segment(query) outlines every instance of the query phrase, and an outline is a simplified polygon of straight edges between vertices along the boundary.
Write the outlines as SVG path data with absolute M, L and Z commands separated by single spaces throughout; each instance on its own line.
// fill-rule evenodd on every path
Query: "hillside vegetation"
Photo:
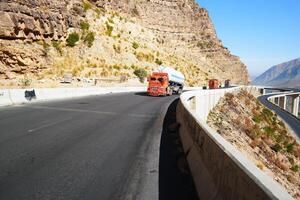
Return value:
M 295 199 L 300 199 L 300 174 L 299 170 L 300 164 L 300 146 L 294 137 L 292 133 L 288 130 L 283 121 L 278 119 L 277 115 L 270 110 L 264 107 L 255 97 L 244 90 L 234 93 L 227 93 L 224 98 L 222 98 L 218 104 L 210 113 L 207 120 L 207 123 L 232 144 L 251 160 L 262 170 L 271 176 L 285 188 Z

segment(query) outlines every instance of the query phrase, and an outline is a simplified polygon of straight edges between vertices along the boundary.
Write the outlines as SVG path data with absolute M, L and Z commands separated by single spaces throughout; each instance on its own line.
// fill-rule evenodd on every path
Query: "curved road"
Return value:
M 160 98 L 146 96 L 140 93 L 126 93 L 124 94 L 113 94 L 80 98 L 71 100 L 47 102 L 0 108 L 0 199 L 18 200 L 69 199 L 75 200 L 94 199 L 158 199 L 158 173 L 159 145 L 164 115 L 169 105 L 177 96 Z
M 299 139 L 300 137 L 300 120 L 283 110 L 277 106 L 271 103 L 267 100 L 267 98 L 274 95 L 275 94 L 269 94 L 267 95 L 266 95 L 258 97 L 258 100 L 268 108 L 276 112 L 276 114 L 282 118 L 290 127 L 295 133 L 298 137 Z

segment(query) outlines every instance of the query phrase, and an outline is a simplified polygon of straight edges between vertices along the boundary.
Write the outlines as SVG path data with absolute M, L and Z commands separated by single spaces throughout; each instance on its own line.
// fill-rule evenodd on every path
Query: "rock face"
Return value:
M 264 85 L 276 86 L 287 87 L 300 87 L 300 58 L 298 58 L 285 63 L 280 64 L 272 67 L 258 77 L 254 80 L 253 84 Z
M 180 40 L 183 35 L 187 40 L 190 36 L 190 40 L 196 40 L 196 37 L 200 37 L 200 39 L 205 39 L 204 37 L 208 35 L 213 38 L 217 39 L 214 28 L 211 22 L 207 12 L 204 8 L 200 8 L 194 1 L 186 0 L 146 0 L 137 2 L 133 0 L 113 0 L 111 1 L 96 1 L 96 5 L 103 8 L 113 10 L 119 10 L 120 12 L 124 12 L 130 15 L 139 17 L 143 23 L 146 27 L 173 39 L 177 36 Z
M 41 63 L 43 63 L 43 52 L 34 45 L 25 44 L 27 42 L 41 40 L 49 40 L 47 41 L 64 39 L 67 35 L 68 29 L 73 27 L 76 28 L 79 24 L 78 14 L 83 13 L 81 3 L 78 1 L 40 0 L 2 0 L 0 3 L 0 74 L 3 78 L 7 78 L 9 79 L 19 74 L 31 73 L 35 73 L 46 67 L 45 66 L 41 67 Z
M 9 40 L 16 39 L 30 39 L 34 40 L 49 39 L 57 40 L 62 38 L 66 36 L 67 30 L 71 27 L 78 27 L 78 13 L 75 12 L 75 8 L 78 8 L 79 14 L 81 8 L 80 4 L 81 3 L 77 2 L 78 7 L 74 6 L 74 1 L 60 1 L 56 0 L 52 1 L 48 0 L 5 0 L 0 2 L 0 38 Z M 68 8 L 71 4 L 73 10 L 69 10 Z
M 144 26 L 154 32 L 161 43 L 166 47 L 176 54 L 180 54 L 188 60 L 193 60 L 196 65 L 202 65 L 205 61 L 207 64 L 206 68 L 212 68 L 204 72 L 208 78 L 217 78 L 223 80 L 227 77 L 237 84 L 242 83 L 244 84 L 249 82 L 249 78 L 246 66 L 242 63 L 238 57 L 231 55 L 227 48 L 223 47 L 222 43 L 217 37 L 215 30 L 208 13 L 206 9 L 202 8 L 193 0 L 143 0 L 139 1 L 131 0 L 113 0 L 99 1 L 95 0 L 96 5 L 105 9 L 112 10 L 117 10 L 120 12 L 126 13 L 132 16 L 136 16 Z
M 71 54 L 77 57 L 86 55 L 90 59 L 82 58 L 79 62 L 87 67 L 92 59 L 95 65 L 103 67 L 103 59 L 106 67 L 111 63 L 122 65 L 134 65 L 142 67 L 148 66 L 147 70 L 151 70 L 161 64 L 156 60 L 161 60 L 163 64 L 172 66 L 183 72 L 187 78 L 189 85 L 197 85 L 206 83 L 209 78 L 217 78 L 221 80 L 231 79 L 233 83 L 242 84 L 247 84 L 249 80 L 247 69 L 238 57 L 231 55 L 227 48 L 225 48 L 217 37 L 215 30 L 207 11 L 192 0 L 95 0 L 88 1 L 74 0 L 68 1 L 64 0 L 1 0 L 0 5 L 0 78 L 14 78 L 26 73 L 33 74 L 40 73 L 54 66 L 59 61 L 64 59 Z M 74 48 L 66 46 L 64 41 L 71 31 L 82 32 L 79 25 L 82 20 L 87 21 L 95 34 L 95 41 L 92 48 L 88 48 L 80 43 Z M 61 41 L 63 50 L 59 50 L 60 54 L 51 54 L 53 41 Z M 105 33 L 108 22 L 113 28 L 113 35 Z M 132 42 L 137 42 L 144 45 L 138 49 L 130 47 Z M 122 45 L 116 46 L 116 39 Z M 100 76 L 107 76 L 107 73 L 101 73 Z M 114 52 L 106 53 L 117 49 L 117 54 Z M 121 37 L 127 32 L 126 38 Z M 121 17 L 116 19 L 116 15 Z M 122 18 L 126 18 L 125 22 Z

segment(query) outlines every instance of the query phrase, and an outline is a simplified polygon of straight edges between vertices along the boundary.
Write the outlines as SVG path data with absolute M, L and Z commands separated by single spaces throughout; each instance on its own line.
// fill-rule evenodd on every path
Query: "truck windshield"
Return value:
M 150 77 L 152 78 L 149 80 L 154 81 L 157 79 L 155 77 Z
M 158 78 L 159 83 L 160 82 L 163 82 L 164 80 L 164 78 Z

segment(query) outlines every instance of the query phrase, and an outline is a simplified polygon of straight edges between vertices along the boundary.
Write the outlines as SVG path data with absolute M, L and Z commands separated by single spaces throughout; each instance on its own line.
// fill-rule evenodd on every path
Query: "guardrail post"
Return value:
M 278 107 L 279 103 L 279 98 L 275 97 L 274 100 L 274 102 Z
M 283 105 L 284 110 L 287 110 L 287 96 L 284 96 L 284 107 Z
M 292 107 L 292 114 L 296 116 L 297 117 L 298 117 L 299 107 L 299 95 L 293 98 Z
M 279 99 L 279 107 L 280 107 L 285 110 L 286 110 L 286 96 L 281 96 L 283 97 L 278 97 Z

